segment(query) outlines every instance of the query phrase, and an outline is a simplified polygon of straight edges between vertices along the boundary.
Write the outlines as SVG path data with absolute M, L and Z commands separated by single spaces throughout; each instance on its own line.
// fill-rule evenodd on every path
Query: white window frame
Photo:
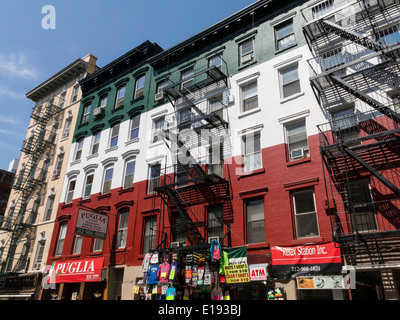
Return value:
M 91 105 L 93 104 L 89 103 L 84 106 L 84 108 L 82 118 L 81 124 L 86 123 L 89 121 L 89 118 L 91 110 Z
M 250 38 L 245 40 L 239 43 L 240 57 L 240 65 L 244 65 L 249 63 L 255 60 L 255 38 L 253 37 Z M 249 44 L 247 43 L 251 42 L 251 50 L 247 52 L 243 53 L 243 48 L 244 44 Z
M 318 219 L 317 209 L 315 199 L 315 190 L 313 189 L 306 189 L 308 190 L 297 191 L 293 191 L 292 195 L 293 203 L 293 210 L 294 210 L 296 233 L 297 239 L 307 238 L 318 237 L 320 236 L 319 224 Z M 307 216 L 305 215 L 314 215 L 317 228 L 317 233 L 313 235 L 305 235 L 301 236 L 299 230 L 299 224 L 298 219 L 303 216 Z M 299 213 L 297 208 L 296 207 L 296 195 L 300 195 L 304 194 L 312 192 L 314 209 L 313 211 L 301 212 Z
M 122 85 L 124 86 L 119 87 L 116 94 L 116 99 L 114 108 L 116 108 L 120 107 L 124 105 L 125 96 L 126 92 L 126 85 Z M 121 92 L 123 92 L 123 96 L 121 98 L 120 96 Z
M 108 99 L 108 95 L 105 95 L 100 98 L 99 107 L 105 109 L 107 106 Z
M 120 128 L 120 123 L 116 124 L 110 128 L 110 133 L 109 148 L 115 147 L 118 145 L 118 141 Z M 115 139 L 115 144 L 114 142 Z
M 136 157 L 132 157 L 128 159 L 125 162 L 124 176 L 123 187 L 124 189 L 132 187 L 134 181 L 134 177 L 136 168 Z M 133 173 L 132 173 L 128 175 L 127 174 L 128 165 L 132 163 L 134 163 L 133 166 Z
M 77 101 L 77 99 L 79 92 L 79 85 L 75 85 L 73 88 L 73 90 L 71 98 L 71 103 L 73 103 Z
M 254 171 L 255 170 L 262 169 L 263 167 L 262 153 L 261 136 L 261 130 L 257 130 L 247 133 L 248 132 L 244 133 L 241 137 L 242 141 L 243 167 L 243 172 L 246 173 L 250 173 Z M 252 168 L 247 167 L 249 166 L 247 160 L 249 157 L 253 157 L 254 160 L 259 159 L 259 164 L 260 162 L 259 168 L 254 165 L 258 162 L 255 161 L 252 165 Z M 246 144 L 248 143 L 249 139 L 253 139 L 253 151 L 251 152 L 246 153 L 246 148 L 247 150 Z M 259 144 L 260 142 L 259 150 L 255 150 L 254 148 L 254 144 L 255 136 L 259 136 Z
M 33 265 L 33 270 L 40 270 L 41 262 L 42 264 L 44 250 L 46 242 L 47 241 L 42 240 L 40 241 L 38 241 L 35 257 Z
M 265 216 L 265 203 L 264 199 L 260 198 L 256 198 L 258 199 L 247 199 L 245 200 L 246 220 L 246 243 L 250 244 L 251 243 L 263 243 L 266 241 L 266 237 Z M 249 205 L 252 202 L 262 202 L 262 205 L 263 211 L 259 213 L 263 214 L 262 215 L 262 219 L 254 220 L 249 220 L 250 216 L 248 211 Z M 249 237 L 254 236 L 254 232 L 252 232 L 251 224 L 257 223 L 258 222 L 262 222 L 263 226 L 263 231 L 264 231 L 263 235 L 263 239 L 255 239 L 258 241 L 255 241 Z
M 66 222 L 62 222 L 59 226 L 59 231 L 58 235 L 56 248 L 55 252 L 55 256 L 61 256 L 62 254 L 63 249 L 65 240 L 68 223 Z
M 129 221 L 129 209 L 125 209 L 127 210 L 123 210 L 119 213 L 117 235 L 116 245 L 116 249 L 119 249 L 126 248 L 128 231 Z
M 93 183 L 95 175 L 95 172 L 93 171 L 91 171 L 87 173 L 85 177 L 83 192 L 82 197 L 83 199 L 87 199 L 90 198 L 91 194 L 92 186 L 93 188 Z M 92 180 L 91 183 L 88 184 L 88 179 L 91 175 L 92 176 Z M 89 185 L 90 185 L 90 191 L 88 195 L 87 196 L 87 192 L 86 192 Z
M 129 140 L 139 139 L 140 128 L 141 114 L 139 114 L 135 116 L 130 120 Z M 136 136 L 132 138 L 132 136 L 134 132 L 137 132 Z M 134 123 L 137 122 L 136 124 Z
M 158 133 L 164 130 L 166 125 L 165 121 L 165 117 L 164 115 L 153 119 L 152 132 L 152 143 L 156 143 L 160 141 L 158 135 Z M 162 120 L 163 121 L 162 126 L 159 128 L 157 128 L 157 122 Z
M 300 80 L 299 65 L 298 63 L 294 63 L 289 65 L 288 65 L 279 69 L 278 71 L 279 75 L 279 79 L 281 96 L 281 100 L 285 100 L 290 99 L 296 97 L 301 94 L 302 94 L 302 90 Z M 297 73 L 297 79 L 286 83 L 284 83 L 284 72 L 285 72 L 291 69 L 296 69 Z M 298 91 L 288 95 L 285 94 L 285 87 L 286 87 L 298 83 L 299 90 Z
M 75 234 L 74 239 L 74 243 L 73 250 L 72 254 L 75 255 L 79 255 L 81 252 L 82 244 L 83 240 L 83 236 L 81 235 Z
M 71 177 L 73 178 L 69 179 L 68 184 L 66 195 L 65 203 L 72 203 L 72 202 L 74 198 L 74 194 L 76 187 L 77 177 Z
M 287 20 L 282 22 L 274 26 L 275 37 L 276 51 L 281 51 L 293 46 L 297 43 L 296 40 L 295 31 L 293 21 L 293 19 L 289 19 Z M 292 29 L 292 33 L 289 34 L 282 37 L 278 37 L 279 30 L 281 30 L 289 24 L 290 24 Z M 280 47 L 280 41 L 281 41 L 285 39 L 291 39 L 289 38 L 293 38 L 293 40 L 287 44 Z
M 135 92 L 134 99 L 136 99 L 142 96 L 143 96 L 144 92 L 146 77 L 145 75 L 141 76 L 136 80 L 135 88 Z
M 106 194 L 111 192 L 112 188 L 112 183 L 114 172 L 114 165 L 110 165 L 106 167 L 105 166 L 104 170 L 102 188 L 102 194 Z M 111 177 L 109 180 L 106 180 L 107 176 L 107 172 L 110 170 L 112 170 Z M 109 183 L 109 187 L 108 184 L 106 187 L 106 183 Z M 106 191 L 108 192 L 105 192 Z
M 82 156 L 84 141 L 86 139 L 82 138 L 76 142 L 76 147 L 75 152 L 74 161 L 80 160 Z
M 92 137 L 91 155 L 96 154 L 98 154 L 100 142 L 101 136 L 101 131 L 97 131 Z
M 296 160 L 300 158 L 304 158 L 309 156 L 308 135 L 307 132 L 306 119 L 304 118 L 294 122 L 286 123 L 284 127 L 285 129 L 285 137 L 288 148 L 288 157 L 289 161 L 292 161 Z M 305 139 L 300 140 L 305 142 L 305 146 L 300 149 L 303 149 L 303 156 L 301 157 L 292 159 L 291 153 L 293 149 L 294 150 L 298 149 L 300 148 L 293 147 L 293 143 L 290 143 L 290 141 L 293 136 L 303 134 L 304 131 L 305 135 Z M 300 125 L 300 124 L 304 124 L 304 130 L 303 132 L 292 135 L 289 134 L 289 127 Z

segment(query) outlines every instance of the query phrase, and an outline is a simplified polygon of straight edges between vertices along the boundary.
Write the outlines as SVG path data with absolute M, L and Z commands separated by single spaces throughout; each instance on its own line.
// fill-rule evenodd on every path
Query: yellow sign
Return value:
M 231 264 L 233 265 L 228 265 L 224 266 L 225 275 L 226 281 L 226 283 L 230 284 L 231 283 L 241 283 L 250 282 L 249 270 L 248 269 L 248 264 Z

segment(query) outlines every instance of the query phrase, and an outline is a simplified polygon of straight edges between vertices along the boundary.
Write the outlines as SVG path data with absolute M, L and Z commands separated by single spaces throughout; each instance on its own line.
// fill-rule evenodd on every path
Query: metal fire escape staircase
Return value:
M 10 208 L 0 228 L 0 230 L 5 231 L 9 233 L 5 251 L 6 258 L 2 261 L 0 275 L 0 288 L 4 289 L 8 275 L 25 270 L 27 266 L 27 250 L 17 258 L 16 249 L 25 235 L 30 239 L 35 236 L 35 226 L 37 215 L 37 208 L 28 208 L 28 205 L 34 197 L 40 194 L 40 190 L 46 185 L 47 169 L 41 169 L 37 167 L 45 152 L 54 145 L 55 139 L 55 133 L 45 130 L 51 118 L 62 110 L 54 103 L 54 98 L 47 102 L 46 110 L 42 110 L 42 104 L 35 107 L 31 116 L 35 123 L 34 131 L 30 135 L 24 142 L 21 151 L 24 156 L 20 158 L 24 163 L 15 179 L 12 187 L 18 194 L 13 204 Z
M 203 157 L 191 147 L 194 140 L 198 141 L 203 129 L 209 130 L 210 134 L 216 134 L 218 140 L 218 133 L 228 127 L 228 123 L 221 118 L 218 114 L 201 109 L 193 100 L 193 95 L 212 86 L 227 87 L 227 77 L 221 69 L 215 66 L 204 66 L 198 60 L 196 69 L 191 76 L 182 80 L 178 77 L 179 72 L 172 73 L 169 80 L 170 84 L 163 89 L 169 101 L 174 107 L 175 111 L 173 117 L 177 122 L 176 128 L 166 128 L 162 133 L 164 141 L 173 154 L 177 157 L 177 163 L 163 172 L 160 185 L 155 190 L 170 210 L 177 212 L 186 228 L 192 235 L 187 237 L 192 244 L 201 244 L 207 242 L 202 232 L 197 228 L 204 225 L 204 219 L 195 207 L 203 204 L 222 203 L 230 198 L 230 191 L 229 180 L 218 174 L 210 172 L 210 166 L 206 164 Z M 179 120 L 179 112 L 183 109 L 190 110 L 190 114 L 185 122 Z M 183 129 L 191 128 L 191 133 L 182 138 Z M 185 157 L 185 163 L 180 163 L 179 155 Z

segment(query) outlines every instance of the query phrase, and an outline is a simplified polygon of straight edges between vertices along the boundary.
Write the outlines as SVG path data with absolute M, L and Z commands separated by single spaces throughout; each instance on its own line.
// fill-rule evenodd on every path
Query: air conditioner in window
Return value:
M 97 107 L 99 108 L 95 108 L 93 111 L 93 115 L 96 116 L 104 115 L 105 113 L 105 109 L 101 107 Z
M 248 53 L 250 54 L 243 55 L 241 59 L 242 63 L 247 63 L 253 60 L 254 58 L 254 53 Z
M 208 239 L 208 243 L 210 243 L 214 240 L 217 240 L 215 241 L 219 242 L 219 237 L 217 236 L 213 237 L 209 237 Z
M 304 149 L 302 148 L 298 149 L 296 149 L 291 151 L 291 158 L 294 159 L 300 158 L 304 157 Z
M 156 93 L 155 97 L 155 101 L 159 101 L 164 99 L 164 91 L 162 91 L 157 93 Z
M 170 246 L 171 248 L 175 248 L 180 246 L 180 243 L 178 242 L 171 242 Z

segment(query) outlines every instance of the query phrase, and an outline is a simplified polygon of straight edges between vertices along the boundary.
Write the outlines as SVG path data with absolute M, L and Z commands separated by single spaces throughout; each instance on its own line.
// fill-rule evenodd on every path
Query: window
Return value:
M 153 138 L 152 142 L 154 143 L 161 140 L 159 133 L 162 132 L 165 126 L 164 116 L 159 118 L 153 120 Z
M 61 171 L 64 158 L 64 153 L 60 153 L 62 154 L 59 154 L 57 158 L 56 167 L 53 173 L 53 175 L 58 176 L 60 175 Z
M 240 61 L 242 65 L 250 62 L 254 60 L 255 59 L 254 42 L 254 38 L 252 38 L 243 42 L 239 45 L 240 51 Z
M 354 232 L 372 231 L 377 230 L 377 223 L 375 209 L 371 192 L 368 179 L 350 181 L 347 187 L 348 206 L 350 213 L 352 227 Z
M 307 134 L 306 130 L 305 119 L 303 121 L 288 125 L 286 127 L 287 142 L 288 146 L 289 160 L 290 161 L 305 157 L 309 155 L 308 148 Z
M 279 71 L 281 88 L 281 92 L 282 98 L 286 98 L 301 92 L 300 83 L 298 72 L 298 66 L 297 64 L 292 66 L 285 69 Z
M 264 202 L 262 198 L 257 200 L 250 200 L 245 202 L 246 209 L 247 229 L 247 243 L 258 243 L 266 241 L 265 225 Z
M 132 187 L 134 178 L 135 166 L 136 161 L 135 159 L 131 159 L 126 162 L 125 170 L 124 187 L 124 188 L 128 188 Z
M 72 117 L 70 117 L 66 119 L 63 133 L 62 138 L 65 138 L 69 136 L 69 134 L 72 122 Z
M 217 68 L 222 71 L 222 59 L 220 55 L 218 54 L 209 58 L 209 67 L 215 66 Z
M 40 270 L 41 265 L 43 256 L 43 254 L 45 246 L 45 241 L 39 241 L 38 244 L 36 251 L 36 253 L 33 266 L 33 270 Z
M 335 132 L 338 141 L 343 141 L 359 138 L 359 131 L 357 115 L 355 113 L 354 107 L 347 107 L 349 108 L 342 109 L 332 113 L 333 129 Z M 360 142 L 356 141 L 350 145 L 360 144 Z
M 83 137 L 82 139 L 78 140 L 76 146 L 75 156 L 74 160 L 77 161 L 75 160 L 80 160 L 81 158 L 82 152 L 84 141 Z
M 103 240 L 98 238 L 95 238 L 93 241 L 93 246 L 92 250 L 93 252 L 97 252 L 102 250 Z
M 194 73 L 194 67 L 192 66 L 185 69 L 181 72 L 181 79 L 182 83 L 181 85 L 181 89 L 187 88 L 193 85 L 194 81 L 193 77 Z
M 212 207 L 208 209 L 208 229 L 207 227 L 208 233 L 208 238 L 213 237 L 219 237 L 220 240 L 222 240 L 223 234 L 223 209 L 222 205 L 217 207 Z
M 278 50 L 282 50 L 296 44 L 296 42 L 293 28 L 293 24 L 292 20 L 289 20 L 275 27 L 276 49 Z
M 118 125 L 114 125 L 111 129 L 111 133 L 109 146 L 110 148 L 116 146 L 117 146 L 118 142 L 118 138 L 120 126 L 120 124 L 116 124 Z
M 83 238 L 81 235 L 75 235 L 73 251 L 72 254 L 77 255 L 75 254 L 80 254 L 81 252 L 81 250 Z
M 159 186 L 159 183 L 161 171 L 161 165 L 159 162 L 158 164 L 150 165 L 149 168 L 149 177 L 148 190 L 148 194 L 151 194 L 155 192 L 154 189 L 154 188 Z
M 242 104 L 242 112 L 245 112 L 254 109 L 258 108 L 258 104 L 257 85 L 257 81 L 255 81 L 241 86 Z
M 129 210 L 125 210 L 120 213 L 119 218 L 118 228 L 117 235 L 116 248 L 125 248 L 126 246 L 127 235 L 128 225 L 129 214 Z
M 74 86 L 72 95 L 71 99 L 71 103 L 73 103 L 77 101 L 79 90 L 79 85 L 75 85 L 77 86 Z
M 62 222 L 64 223 L 61 223 L 59 228 L 59 232 L 56 249 L 55 254 L 55 256 L 59 256 L 62 255 L 63 248 L 66 234 L 67 226 L 67 222 Z
M 123 86 L 119 88 L 117 92 L 115 107 L 116 108 L 120 107 L 124 105 L 124 101 L 126 89 L 126 86 Z
M 110 167 L 106 169 L 104 175 L 104 179 L 102 191 L 102 194 L 106 194 L 110 192 L 111 191 L 111 187 L 113 174 L 113 167 Z
M 301 238 L 314 237 L 319 236 L 319 231 L 318 227 L 317 214 L 315 209 L 314 190 L 306 190 L 306 191 L 293 192 L 294 211 L 295 213 L 295 219 L 297 238 Z
M 99 107 L 105 109 L 107 105 L 108 98 L 107 94 L 106 96 L 103 96 L 100 100 L 100 102 Z
M 72 179 L 74 180 L 70 180 L 68 187 L 68 189 L 66 199 L 66 203 L 71 203 L 73 199 L 74 192 L 76 184 L 76 179 Z
M 250 172 L 254 170 L 262 168 L 261 143 L 260 145 L 260 133 L 253 133 L 255 134 L 250 134 L 243 137 L 244 159 L 244 172 Z
M 210 113 L 214 113 L 216 115 L 220 117 L 220 119 L 223 119 L 223 109 L 222 98 L 222 94 L 217 96 L 216 96 L 209 99 L 208 101 L 209 105 L 209 109 Z
M 88 174 L 87 174 L 85 182 L 83 198 L 89 198 L 91 194 L 92 186 L 93 185 L 94 173 L 90 173 Z
M 44 221 L 46 221 L 50 220 L 52 211 L 53 210 L 54 202 L 54 196 L 49 196 L 47 201 L 46 212 L 45 211 Z
M 101 131 L 99 131 L 93 135 L 91 154 L 97 154 L 99 150 L 99 147 L 101 135 Z
M 66 97 L 66 93 L 64 92 L 65 93 L 61 93 L 59 103 L 59 108 L 62 109 L 64 108 Z
M 131 140 L 135 139 L 139 137 L 139 133 L 140 119 L 140 115 L 137 115 L 131 119 L 130 128 L 130 140 Z
M 178 212 L 173 213 L 172 232 L 172 242 L 179 242 L 181 246 L 186 244 L 186 240 L 187 234 L 186 227 L 181 218 L 181 217 Z
M 81 123 L 83 124 L 84 123 L 88 122 L 91 108 L 91 103 L 90 103 L 86 105 L 85 104 L 84 109 Z
M 147 253 L 155 246 L 156 226 L 157 218 L 156 216 L 152 216 L 145 219 L 143 243 L 142 249 L 142 253 Z
M 41 174 L 41 181 L 45 181 L 47 177 L 49 165 L 50 165 L 50 159 L 46 159 L 45 161 L 44 159 L 43 166 Z
M 165 96 L 164 89 L 169 85 L 168 81 L 162 81 L 157 84 L 157 92 L 155 96 L 155 100 L 158 101 L 163 100 Z
M 392 26 L 379 32 L 379 41 L 383 43 L 384 45 L 388 46 L 392 45 L 397 44 L 400 42 L 400 36 L 399 27 L 398 25 L 394 25 Z
M 136 82 L 135 93 L 134 99 L 135 97 L 135 99 L 140 97 L 143 96 L 145 83 L 145 76 L 141 76 Z
M 333 11 L 333 0 L 329 0 L 321 3 L 312 8 L 313 18 L 316 19 L 317 19 Z

